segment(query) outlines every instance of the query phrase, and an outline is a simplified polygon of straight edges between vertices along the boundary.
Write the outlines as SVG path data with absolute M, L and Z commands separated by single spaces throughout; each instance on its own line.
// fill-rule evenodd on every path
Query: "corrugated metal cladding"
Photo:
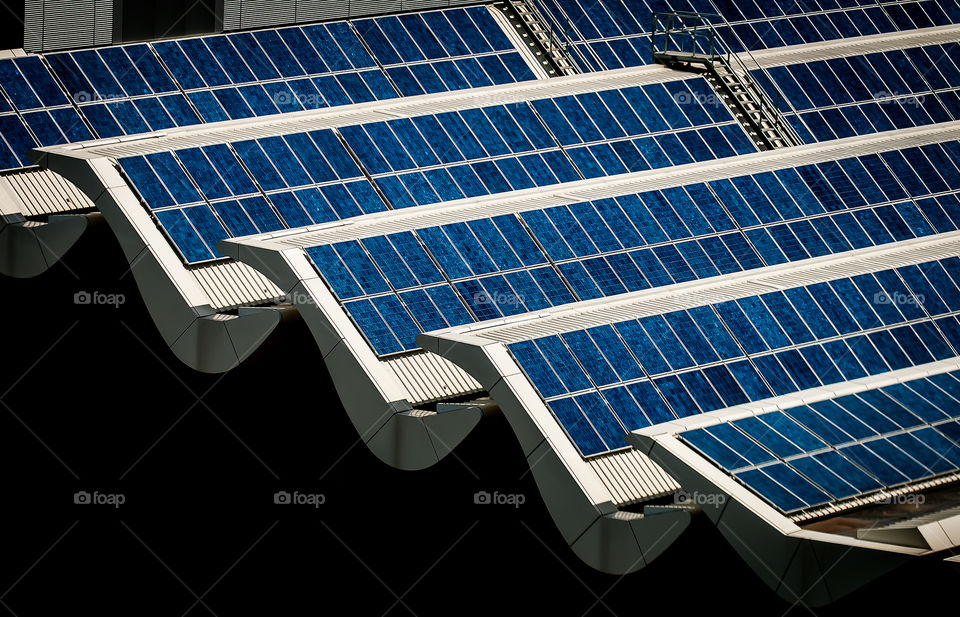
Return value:
M 474 4 L 482 4 L 484 0 L 223 0 L 222 22 L 224 31 L 232 31 L 366 16 L 417 10 L 433 9 Z M 25 0 L 24 49 L 31 52 L 42 52 L 114 44 L 114 30 L 115 0 Z
M 238 30 L 366 16 L 415 10 L 432 9 L 483 3 L 482 0 L 291 0 L 284 1 L 268 0 L 224 0 L 223 28 L 227 31 Z
M 24 30 L 24 50 L 38 52 L 113 44 L 114 0 L 26 0 Z

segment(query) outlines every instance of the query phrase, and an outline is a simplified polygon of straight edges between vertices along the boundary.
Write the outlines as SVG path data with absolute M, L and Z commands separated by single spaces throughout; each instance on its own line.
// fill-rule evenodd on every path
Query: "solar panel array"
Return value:
M 421 332 L 543 309 L 547 307 L 720 275 L 957 230 L 960 223 L 960 172 L 953 161 L 960 161 L 960 142 L 852 158 L 619 197 L 500 216 L 309 248 L 306 252 L 378 354 L 384 355 L 418 348 L 413 338 Z
M 534 75 L 486 7 L 470 7 L 355 22 L 340 22 L 101 48 L 0 60 L 0 171 L 31 166 L 25 153 L 33 147 L 164 130 L 172 127 L 396 98 L 402 95 L 430 93 L 534 79 Z
M 486 7 L 475 7 L 460 10 L 418 13 L 354 21 L 357 31 L 403 96 L 413 95 L 506 83 L 533 78 L 532 73 L 503 31 L 494 21 Z
M 305 253 L 378 357 L 417 351 L 416 334 L 596 299 L 960 230 L 960 142 L 947 142 L 564 205 L 438 224 L 397 222 L 403 231 L 305 247 Z M 122 172 L 188 266 L 222 258 L 218 241 L 400 209 L 755 153 L 758 149 L 704 78 L 688 79 L 264 137 L 120 158 Z M 584 458 L 624 448 L 627 432 L 679 418 L 957 357 L 960 350 L 960 257 L 796 287 L 512 343 L 509 351 Z M 537 77 L 487 7 L 474 7 L 22 57 L 0 60 L 0 171 L 30 166 L 24 154 L 33 147 L 162 130 L 168 128 L 531 80 Z M 960 371 L 684 432 L 682 438 L 785 515 L 957 471 L 960 466 Z M 584 72 L 650 63 L 652 13 L 668 9 L 719 12 L 729 23 L 718 28 L 721 47 L 737 52 L 960 23 L 960 0 L 636 1 L 536 0 L 572 44 L 570 54 Z M 799 133 L 809 143 L 960 119 L 960 72 L 955 43 L 789 65 L 753 72 Z
M 960 69 L 957 64 L 960 53 L 960 44 L 942 44 L 777 67 L 752 72 L 755 79 L 769 94 L 782 93 L 784 98 L 777 97 L 781 111 L 807 143 L 881 132 L 960 119 Z
M 585 456 L 623 447 L 626 433 L 650 425 L 800 391 L 955 357 L 960 349 L 960 257 L 800 287 L 511 344 L 510 352 Z
M 841 501 L 959 471 L 960 458 L 960 371 L 923 378 L 809 405 L 802 405 L 681 433 L 679 437 L 785 514 Z
M 534 0 L 553 23 L 553 28 L 571 43 L 570 54 L 583 71 L 597 71 L 652 63 L 650 34 L 654 12 L 675 11 L 692 11 L 718 14 L 730 24 L 717 26 L 720 49 L 738 52 L 825 41 L 960 23 L 960 4 L 955 0 L 910 0 L 905 2 L 874 0 L 752 0 L 745 2 L 726 0 L 604 0 L 586 3 L 574 0 Z
M 224 238 L 330 221 L 388 209 L 396 209 L 731 156 L 757 150 L 725 105 L 711 104 L 706 81 L 699 78 L 507 105 L 500 105 L 253 140 L 119 159 L 120 166 L 189 264 L 219 258 L 215 243 Z

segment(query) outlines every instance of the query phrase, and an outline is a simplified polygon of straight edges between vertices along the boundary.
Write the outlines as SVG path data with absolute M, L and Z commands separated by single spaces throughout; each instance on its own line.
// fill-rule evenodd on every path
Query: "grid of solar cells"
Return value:
M 955 0 L 922 0 L 902 2 L 870 0 L 834 1 L 759 0 L 744 2 L 697 0 L 602 0 L 583 4 L 575 0 L 535 0 L 557 31 L 565 33 L 572 44 L 571 55 L 584 71 L 622 68 L 652 63 L 650 32 L 653 12 L 676 10 L 719 14 L 730 24 L 717 27 L 721 48 L 736 52 L 769 48 L 960 23 L 960 4 Z
M 0 169 L 12 169 L 32 165 L 26 157 L 26 152 L 40 144 L 45 146 L 93 138 L 91 133 L 71 101 L 52 77 L 41 59 L 35 55 L 0 61 L 0 87 L 4 93 L 0 95 Z
M 395 209 L 730 156 L 757 150 L 725 106 L 708 104 L 706 81 L 698 77 L 690 80 L 423 116 L 208 147 L 199 157 L 194 150 L 120 159 L 121 167 L 189 264 L 217 258 L 216 241 L 228 237 L 325 222 L 391 208 Z
M 305 133 L 243 141 L 125 158 L 119 161 L 123 170 L 187 261 L 195 263 L 223 256 L 215 250 L 218 241 L 227 237 L 264 233 L 286 228 L 346 218 L 387 209 L 383 202 L 334 132 L 327 129 Z
M 401 94 L 406 96 L 534 79 L 534 75 L 486 7 L 471 7 L 454 11 L 436 11 L 353 21 L 354 26 L 361 38 L 371 50 Z
M 626 432 L 666 421 L 954 357 L 960 347 L 960 287 L 960 258 L 949 259 L 821 283 L 511 344 L 510 352 L 585 457 L 623 447 Z
M 673 5 L 686 4 L 700 10 L 707 10 L 712 4 L 731 25 L 734 36 L 725 27 L 719 32 L 733 52 L 809 43 L 946 25 L 960 22 L 960 4 L 955 0 L 929 0 L 898 2 L 882 0 L 810 0 L 799 2 L 791 0 L 756 0 L 745 2 L 728 0 L 672 2 Z
M 960 44 L 951 43 L 799 64 L 753 71 L 754 77 L 767 92 L 777 99 L 781 110 L 804 140 L 808 143 L 956 120 L 960 118 L 960 70 L 955 59 L 960 57 Z
M 919 379 L 805 406 L 799 406 L 681 433 L 679 437 L 785 514 L 849 499 L 958 471 L 960 457 L 960 373 L 955 372 Z
M 677 283 L 956 230 L 960 224 L 960 172 L 949 160 L 960 155 L 960 144 L 949 142 L 908 151 L 868 156 L 552 208 L 309 248 L 308 255 L 378 355 L 416 349 L 415 336 L 420 332 L 539 310 L 547 307 Z M 943 168 L 950 182 L 940 179 L 932 161 Z
M 389 54 L 383 59 L 373 56 L 351 22 L 339 22 L 83 50 L 0 60 L 0 85 L 7 98 L 0 95 L 0 170 L 31 166 L 25 153 L 33 147 L 156 131 L 181 126 L 396 98 L 402 95 L 429 93 L 526 80 L 535 78 L 517 51 L 507 51 L 509 42 L 485 7 L 450 9 L 375 21 L 385 24 L 395 19 L 417 43 L 408 45 L 390 28 L 392 40 L 402 43 L 406 54 L 416 49 L 428 55 L 409 69 L 416 75 L 416 88 L 403 75 L 404 67 L 381 68 L 394 60 Z
M 506 105 L 501 105 L 416 118 L 340 128 L 340 132 L 392 205 L 399 208 L 612 175 L 726 157 L 757 151 L 725 106 L 710 104 L 709 85 L 701 77 L 687 80 Z

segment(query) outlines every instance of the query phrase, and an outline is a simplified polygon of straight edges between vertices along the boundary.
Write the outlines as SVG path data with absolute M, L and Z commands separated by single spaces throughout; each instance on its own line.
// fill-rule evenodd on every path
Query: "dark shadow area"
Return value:
M 101 224 L 85 235 L 64 262 L 39 278 L 24 281 L 2 280 L 4 340 L 0 450 L 7 520 L 0 586 L 10 586 L 39 559 L 2 600 L 21 617 L 51 613 L 64 599 L 97 606 L 103 614 L 126 613 L 149 598 L 151 612 L 180 615 L 200 598 L 188 615 L 294 611 L 303 606 L 350 606 L 353 614 L 446 615 L 467 603 L 492 613 L 549 612 L 565 615 L 628 615 L 660 608 L 702 610 L 719 601 L 761 614 L 781 614 L 791 608 L 767 589 L 705 518 L 698 519 L 687 535 L 644 571 L 625 577 L 608 576 L 585 567 L 565 545 L 541 501 L 519 447 L 502 415 L 486 419 L 452 456 L 426 472 L 406 473 L 384 466 L 358 442 L 305 325 L 299 319 L 287 324 L 247 363 L 223 376 L 201 375 L 179 364 L 158 337 L 110 230 Z M 932 558 L 893 573 L 817 615 L 839 615 L 851 609 L 913 609 L 917 589 L 947 589 L 960 570 Z M 474 504 L 476 491 L 524 494 L 527 502 L 519 507 Z M 75 294 L 84 291 L 123 295 L 120 307 L 74 305 Z M 278 491 L 323 504 L 275 504 Z M 78 491 L 104 503 L 74 504 Z M 809 613 L 801 604 L 788 613 Z
M 212 33 L 221 30 L 217 9 L 218 0 L 116 0 L 115 15 L 115 22 L 120 24 L 120 40 L 126 42 Z

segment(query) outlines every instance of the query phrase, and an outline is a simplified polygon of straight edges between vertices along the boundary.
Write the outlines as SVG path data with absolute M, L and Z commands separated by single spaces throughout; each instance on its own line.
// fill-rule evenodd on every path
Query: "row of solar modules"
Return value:
M 862 2 L 857 5 L 832 6 L 832 2 L 819 2 L 821 9 L 828 11 L 818 14 L 796 15 L 792 12 L 781 18 L 752 18 L 746 23 L 736 24 L 729 28 L 720 28 L 719 33 L 728 48 L 735 53 L 792 45 L 825 41 L 947 25 L 960 21 L 960 7 L 955 0 L 922 0 L 902 2 Z M 736 20 L 735 11 L 749 7 L 752 3 L 727 2 L 717 3 L 723 7 L 723 15 L 731 22 Z M 808 3 L 812 9 L 818 3 Z M 787 2 L 779 7 L 788 7 Z
M 219 257 L 215 244 L 225 237 L 261 233 L 384 210 L 395 209 L 730 156 L 757 150 L 725 106 L 710 104 L 707 82 L 696 79 L 453 112 L 311 132 L 121 159 L 120 166 L 190 264 Z
M 654 13 L 675 10 L 717 14 L 733 25 L 717 27 L 719 48 L 737 52 L 770 48 L 960 23 L 960 4 L 955 0 L 944 2 L 936 0 L 838 2 L 830 0 L 800 2 L 793 0 L 766 2 L 741 2 L 700 0 L 640 1 L 612 0 L 584 3 L 573 0 L 536 0 L 544 15 L 553 21 L 553 27 L 572 43 L 571 55 L 584 71 L 611 69 L 642 65 L 652 62 L 650 33 Z
M 957 471 L 960 462 L 960 373 L 954 372 L 923 378 L 805 406 L 800 406 L 681 433 L 683 440 L 783 512 L 790 513 L 843 500 Z
M 761 86 L 778 101 L 780 109 L 807 143 L 956 120 L 960 119 L 960 73 L 956 58 L 960 57 L 960 43 L 943 44 L 778 67 L 753 71 L 754 77 Z
M 960 349 L 960 258 L 883 271 L 623 322 L 509 345 L 514 357 L 585 456 L 623 447 L 626 432 L 674 419 L 955 357 Z
M 960 171 L 950 159 L 960 160 L 960 144 L 953 142 L 916 149 L 867 156 L 639 194 L 457 223 L 307 249 L 317 269 L 379 355 L 415 349 L 417 333 L 592 299 L 957 230 L 960 223 Z M 946 180 L 933 167 L 942 168 Z
M 486 7 L 470 7 L 348 22 L 341 22 L 94 49 L 0 60 L 0 170 L 30 166 L 25 153 L 34 147 L 162 130 L 177 126 L 266 115 L 527 80 L 536 77 Z

